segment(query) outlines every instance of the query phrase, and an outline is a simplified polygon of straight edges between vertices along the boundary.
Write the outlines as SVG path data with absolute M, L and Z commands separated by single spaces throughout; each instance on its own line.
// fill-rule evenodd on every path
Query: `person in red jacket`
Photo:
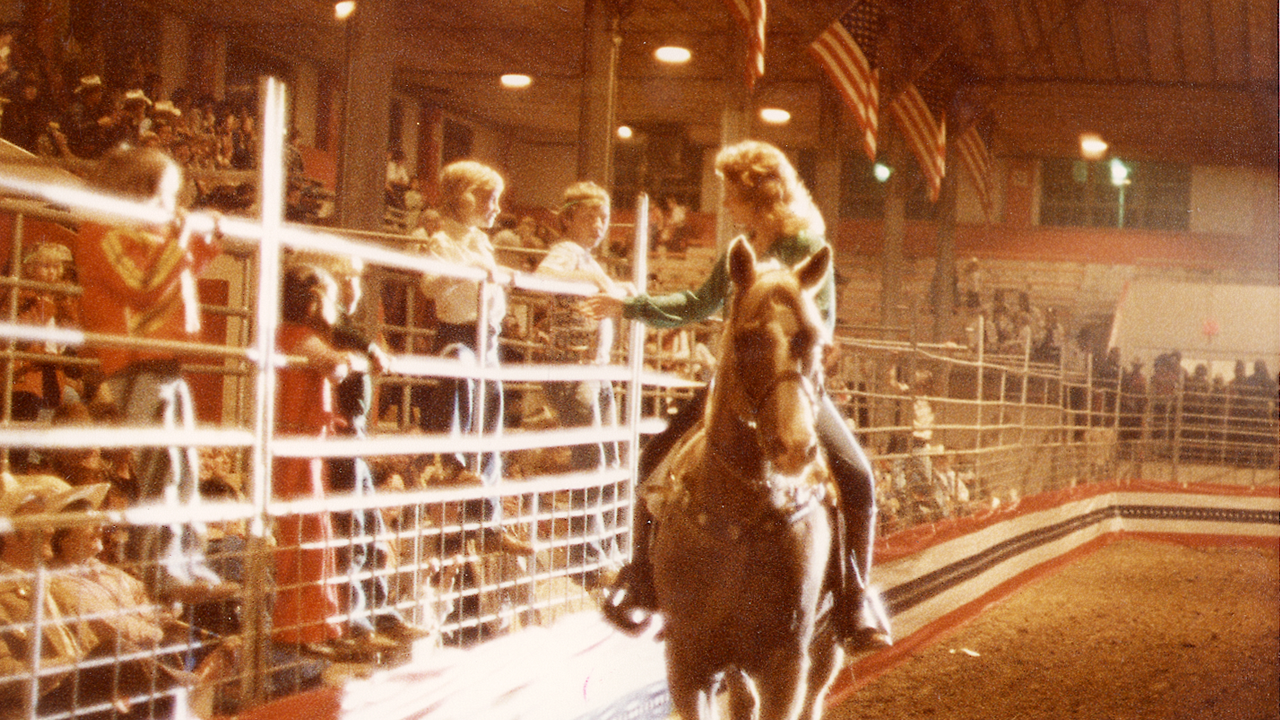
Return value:
M 87 221 L 79 228 L 75 251 L 79 279 L 83 289 L 81 321 L 87 331 L 132 339 L 189 341 L 198 338 L 199 312 L 195 279 L 221 252 L 215 236 L 192 233 L 176 203 L 182 175 L 179 166 L 159 149 L 122 147 L 105 154 L 88 179 L 91 188 L 125 200 L 153 204 L 171 213 L 175 221 L 162 225 L 109 226 Z M 126 426 L 161 425 L 167 429 L 192 429 L 195 417 L 190 390 L 184 378 L 179 357 L 173 349 L 150 346 L 97 346 L 86 347 L 87 354 L 98 359 L 103 379 L 96 399 L 116 405 Z M 155 597 L 187 603 L 229 598 L 239 590 L 235 584 L 223 582 L 205 563 L 205 531 L 200 523 L 178 521 L 172 525 L 137 528 L 130 536 L 130 557 L 140 564 L 140 574 Z M 141 447 L 134 451 L 140 502 L 178 507 L 198 503 L 199 458 L 194 447 Z

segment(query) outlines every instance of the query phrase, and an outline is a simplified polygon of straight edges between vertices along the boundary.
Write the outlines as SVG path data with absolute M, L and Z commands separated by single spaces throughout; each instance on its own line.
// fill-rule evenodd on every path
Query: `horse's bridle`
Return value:
M 791 382 L 797 383 L 815 410 L 817 406 L 817 392 L 815 388 L 815 381 L 809 376 L 796 369 L 791 369 L 774 375 L 759 398 L 751 397 L 752 401 L 745 410 L 739 408 L 737 414 L 740 420 L 748 427 L 759 433 L 758 420 L 761 410 L 780 387 Z M 738 372 L 742 373 L 742 368 L 737 368 Z

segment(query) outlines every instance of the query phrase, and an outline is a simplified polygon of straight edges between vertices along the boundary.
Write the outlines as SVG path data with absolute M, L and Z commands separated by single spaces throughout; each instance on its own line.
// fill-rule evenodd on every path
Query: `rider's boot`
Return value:
M 634 506 L 633 553 L 632 560 L 620 570 L 611 587 L 606 590 L 602 605 L 602 611 L 606 619 L 619 629 L 632 634 L 638 634 L 646 628 L 657 607 L 652 565 L 649 556 L 649 544 L 653 519 L 643 501 L 637 501 Z
M 841 586 L 836 603 L 836 631 L 846 651 L 855 653 L 881 649 L 892 645 L 888 615 L 878 592 L 866 582 L 870 572 L 872 545 L 874 534 L 874 516 L 859 518 L 842 508 L 841 546 L 838 551 L 843 571 L 840 575 Z

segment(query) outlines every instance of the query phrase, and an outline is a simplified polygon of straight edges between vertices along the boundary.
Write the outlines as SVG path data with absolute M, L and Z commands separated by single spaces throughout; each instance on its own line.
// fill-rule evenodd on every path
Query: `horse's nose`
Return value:
M 784 475 L 794 475 L 798 474 L 817 458 L 818 448 L 816 437 L 810 436 L 804 439 L 796 438 L 791 442 L 782 438 L 778 444 L 777 451 L 772 459 L 772 463 L 776 471 Z

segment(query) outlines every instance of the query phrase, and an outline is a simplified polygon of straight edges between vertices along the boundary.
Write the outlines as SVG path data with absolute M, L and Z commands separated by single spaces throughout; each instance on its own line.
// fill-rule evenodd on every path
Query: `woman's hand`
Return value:
M 605 295 L 600 295 L 583 299 L 577 305 L 577 309 L 591 319 L 598 320 L 609 318 L 618 318 L 622 316 L 624 303 L 622 298 Z

